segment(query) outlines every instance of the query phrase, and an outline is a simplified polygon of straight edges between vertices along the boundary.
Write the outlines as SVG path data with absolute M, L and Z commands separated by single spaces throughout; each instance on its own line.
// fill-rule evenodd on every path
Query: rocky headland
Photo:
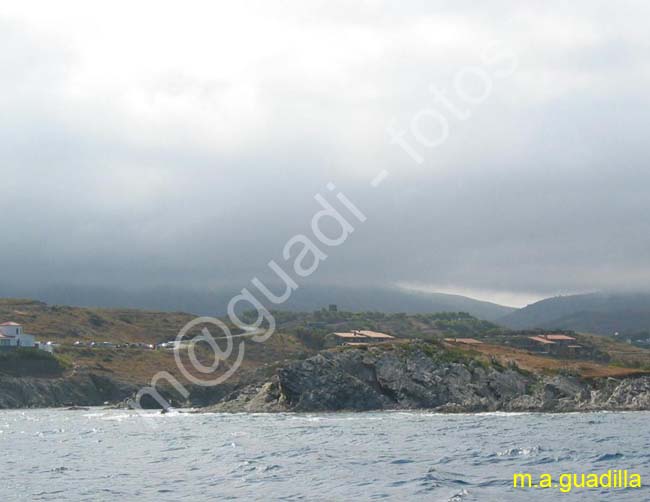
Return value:
M 92 406 L 120 402 L 135 392 L 138 387 L 105 376 L 90 374 L 80 374 L 72 376 L 55 378 L 31 377 L 0 376 L 0 409 L 17 408 L 37 408 L 71 406 Z
M 330 350 L 280 368 L 268 379 L 239 388 L 204 410 L 215 412 L 304 412 L 426 409 L 444 412 L 526 411 L 557 412 L 611 410 L 650 410 L 650 376 L 619 379 L 584 379 L 568 374 L 539 375 L 523 371 L 514 365 L 504 366 L 495 361 L 487 361 L 431 343 L 415 343 L 404 345 Z

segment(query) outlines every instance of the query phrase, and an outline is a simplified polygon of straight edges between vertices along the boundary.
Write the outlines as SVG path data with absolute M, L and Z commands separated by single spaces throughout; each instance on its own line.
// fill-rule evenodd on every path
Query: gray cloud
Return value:
M 245 285 L 254 275 L 265 277 L 269 259 L 280 260 L 283 244 L 296 233 L 309 231 L 309 221 L 318 207 L 313 198 L 331 180 L 369 216 L 344 245 L 334 249 L 310 282 L 346 284 L 416 283 L 432 287 L 538 295 L 599 289 L 644 289 L 650 278 L 650 248 L 647 152 L 648 78 L 647 6 L 632 2 L 624 10 L 604 2 L 575 2 L 552 11 L 499 0 L 477 7 L 467 2 L 414 2 L 407 7 L 379 2 L 292 2 L 272 13 L 263 2 L 251 10 L 197 3 L 197 14 L 182 16 L 162 6 L 156 19 L 136 11 L 125 25 L 120 10 L 100 12 L 108 31 L 92 30 L 97 20 L 90 11 L 38 12 L 17 7 L 0 22 L 0 154 L 3 281 L 27 285 L 72 284 L 133 287 Z M 434 99 L 428 88 L 434 84 L 461 106 L 453 88 L 454 76 L 467 67 L 483 67 L 493 80 L 489 99 L 477 106 L 464 105 L 472 116 L 458 121 Z M 409 129 L 413 115 L 431 106 L 447 114 L 450 139 L 434 150 L 418 145 Z M 497 66 L 486 66 L 480 55 L 495 40 L 518 54 L 518 70 L 509 78 L 496 78 Z M 397 146 L 389 143 L 385 128 L 393 122 L 426 160 L 419 167 Z M 371 189 L 369 182 L 383 168 L 391 173 L 380 187 Z

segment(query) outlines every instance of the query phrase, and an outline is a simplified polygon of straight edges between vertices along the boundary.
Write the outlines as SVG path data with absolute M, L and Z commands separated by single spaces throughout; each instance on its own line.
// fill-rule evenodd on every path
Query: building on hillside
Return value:
M 21 347 L 30 348 L 38 348 L 52 353 L 52 347 L 46 344 L 42 344 L 36 341 L 33 335 L 24 332 L 22 325 L 14 322 L 5 322 L 0 324 L 0 350 L 9 350 Z
M 543 335 L 546 339 L 561 343 L 562 344 L 566 344 L 577 341 L 576 340 L 576 338 L 562 334 L 550 334 L 546 335 Z
M 395 339 L 393 336 L 383 333 L 367 330 L 353 330 L 349 332 L 336 332 L 331 334 L 335 345 L 350 345 L 355 346 L 386 342 Z
M 529 347 L 534 350 L 546 353 L 551 353 L 551 346 L 555 345 L 555 342 L 547 339 L 541 336 L 532 336 L 527 338 L 530 340 Z
M 546 334 L 527 337 L 530 340 L 529 347 L 534 350 L 555 355 L 566 356 L 574 355 L 580 350 L 581 346 L 576 344 L 576 338 L 562 334 Z
M 0 346 L 7 347 L 34 347 L 35 343 L 34 336 L 24 333 L 23 328 L 20 324 L 13 322 L 5 322 L 0 324 Z

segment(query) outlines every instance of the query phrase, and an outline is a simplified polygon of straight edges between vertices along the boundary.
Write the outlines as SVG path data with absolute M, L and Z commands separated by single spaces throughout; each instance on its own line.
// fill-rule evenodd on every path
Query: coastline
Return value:
M 650 410 L 650 376 L 643 375 L 614 378 L 585 379 L 578 376 L 558 373 L 547 375 L 523 371 L 514 365 L 504 366 L 495 361 L 487 362 L 465 354 L 456 353 L 428 343 L 325 351 L 306 359 L 290 362 L 271 373 L 260 374 L 237 383 L 231 383 L 209 389 L 193 387 L 188 400 L 181 401 L 163 390 L 175 409 L 193 407 L 193 413 L 278 413 L 297 412 L 312 413 L 380 411 L 422 411 L 450 414 L 504 412 L 541 413 L 643 411 Z M 21 409 L 108 406 L 125 409 L 139 387 L 104 375 L 85 373 L 59 378 L 20 377 L 0 377 L 0 409 Z M 144 408 L 157 409 L 156 402 L 144 403 Z
M 642 376 L 619 378 L 586 379 L 566 374 L 541 375 L 524 371 L 514 366 L 504 367 L 495 361 L 487 362 L 471 357 L 450 352 L 421 342 L 405 347 L 377 347 L 366 350 L 354 349 L 321 352 L 317 355 L 278 369 L 270 378 L 238 388 L 215 404 L 204 408 L 204 412 L 279 412 L 302 411 L 307 412 L 401 410 L 425 410 L 448 413 L 509 412 L 641 411 L 650 409 L 650 377 Z

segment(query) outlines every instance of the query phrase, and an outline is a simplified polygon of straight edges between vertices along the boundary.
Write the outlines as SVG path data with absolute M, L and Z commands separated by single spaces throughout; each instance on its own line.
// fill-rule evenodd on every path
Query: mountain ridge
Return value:
M 650 330 L 650 293 L 618 293 L 598 292 L 585 294 L 560 296 L 545 299 L 508 314 L 496 320 L 500 324 L 513 329 L 529 329 L 533 328 L 554 329 L 567 329 L 603 335 L 630 334 Z
M 463 296 L 443 293 L 429 293 L 389 287 L 356 287 L 309 285 L 296 289 L 287 302 L 280 305 L 266 304 L 269 309 L 309 312 L 335 304 L 342 310 L 358 312 L 367 311 L 378 311 L 388 313 L 418 313 L 455 312 L 462 311 L 484 320 L 493 321 L 513 312 L 515 308 Z M 189 312 L 199 315 L 225 316 L 228 302 L 240 292 L 236 288 L 224 287 L 210 291 L 206 289 L 152 288 L 135 291 L 118 289 L 74 286 L 54 286 L 35 290 L 19 290 L 0 285 L 0 297 L 14 297 L 32 298 L 51 304 L 104 308 L 129 308 L 170 312 Z M 253 288 L 251 292 L 260 300 L 264 297 Z M 272 291 L 282 290 L 279 286 L 268 285 Z

